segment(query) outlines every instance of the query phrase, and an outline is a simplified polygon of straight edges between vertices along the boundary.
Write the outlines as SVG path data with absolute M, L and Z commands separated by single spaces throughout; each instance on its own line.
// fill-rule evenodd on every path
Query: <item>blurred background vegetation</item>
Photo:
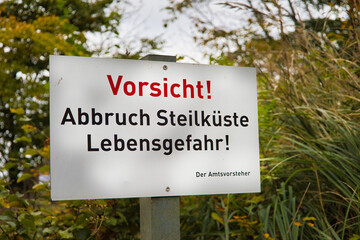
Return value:
M 355 240 L 360 239 L 360 25 L 360 3 L 356 0 L 286 0 L 244 0 L 240 1 L 182 0 L 169 0 L 167 10 L 171 17 L 163 20 L 165 27 L 176 22 L 180 15 L 190 19 L 196 32 L 194 40 L 210 64 L 257 67 L 262 193 L 248 194 L 181 197 L 181 234 L 183 239 L 346 239 Z M 139 207 L 137 199 L 96 200 L 51 202 L 49 190 L 49 98 L 48 71 L 49 55 L 54 54 L 85 56 L 93 56 L 107 51 L 106 47 L 90 50 L 87 41 L 87 33 L 101 33 L 110 38 L 124 38 L 118 30 L 127 7 L 126 1 L 101 0 L 97 1 L 67 0 L 5 0 L 0 2 L 0 239 L 139 239 Z M 161 48 L 163 41 L 156 39 L 139 39 L 138 49 L 121 50 L 123 46 L 118 45 L 119 51 L 112 54 L 114 58 L 138 58 Z M 216 3 L 232 15 L 246 16 L 246 24 L 218 25 L 216 13 L 208 12 L 208 5 Z

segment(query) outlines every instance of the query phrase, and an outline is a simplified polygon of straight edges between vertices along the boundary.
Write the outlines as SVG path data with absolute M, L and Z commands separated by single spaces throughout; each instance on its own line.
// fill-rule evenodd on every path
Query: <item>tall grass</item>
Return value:
M 273 134 L 277 136 L 273 156 L 287 160 L 282 164 L 278 162 L 273 163 L 276 167 L 275 173 L 280 179 L 293 187 L 295 191 L 301 193 L 307 184 L 312 183 L 309 192 L 300 211 L 316 218 L 314 229 L 310 230 L 313 239 L 355 239 L 360 233 L 360 214 L 359 210 L 360 202 L 360 81 L 360 68 L 357 59 L 359 52 L 347 52 L 345 48 L 338 51 L 326 37 L 306 31 L 304 28 L 299 28 L 293 38 L 287 41 L 287 45 L 282 52 L 284 60 L 280 63 L 274 63 L 273 69 L 278 65 L 277 72 L 280 76 L 280 80 L 273 80 L 276 103 L 274 119 L 279 120 L 280 130 Z
M 252 38 L 234 52 L 222 53 L 219 62 L 238 61 L 239 65 L 254 65 L 258 68 L 260 141 L 260 153 L 262 161 L 262 194 L 234 196 L 226 210 L 231 214 L 236 212 L 231 219 L 226 219 L 231 215 L 222 214 L 215 208 L 223 202 L 216 198 L 208 198 L 207 202 L 210 206 L 191 209 L 191 211 L 201 210 L 193 218 L 190 212 L 183 214 L 183 222 L 189 224 L 192 220 L 191 232 L 196 233 L 196 223 L 203 220 L 206 225 L 196 239 L 220 239 L 224 234 L 232 239 L 326 239 L 355 240 L 360 239 L 360 35 L 358 17 L 359 5 L 354 1 L 341 1 L 337 3 L 349 11 L 349 20 L 342 22 L 332 33 L 324 30 L 332 27 L 325 20 L 315 27 L 307 28 L 301 20 L 301 16 L 292 16 L 297 19 L 292 33 L 284 33 L 283 29 L 285 16 L 280 1 L 259 1 L 263 3 L 273 2 L 273 8 L 279 8 L 274 14 L 268 9 L 256 9 L 255 5 L 229 2 L 226 5 L 241 12 L 244 7 L 255 14 L 259 27 L 264 30 L 277 29 L 281 30 L 280 40 L 249 33 L 243 35 L 244 39 Z M 228 225 L 220 224 L 219 217 L 227 221 Z M 240 224 L 239 218 L 247 219 Z M 191 201 L 204 201 L 199 199 Z
M 334 46 L 325 35 L 310 32 L 300 25 L 293 34 L 282 40 L 276 54 L 272 52 L 265 57 L 270 61 L 259 62 L 259 112 L 262 167 L 262 193 L 233 196 L 229 202 L 227 197 L 183 197 L 182 228 L 183 237 L 191 239 L 325 239 L 353 240 L 360 239 L 360 68 L 359 63 L 360 53 L 353 50 L 354 42 L 350 42 L 341 49 Z

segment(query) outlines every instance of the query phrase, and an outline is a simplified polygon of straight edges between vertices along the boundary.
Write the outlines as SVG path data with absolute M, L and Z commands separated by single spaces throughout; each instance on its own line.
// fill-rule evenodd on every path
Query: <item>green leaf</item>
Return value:
M 211 217 L 215 220 L 220 222 L 220 223 L 224 225 L 224 222 L 222 218 L 215 212 L 213 212 L 212 214 L 211 212 Z
M 30 163 L 26 163 L 24 164 L 23 165 L 24 169 L 28 169 L 34 166 Z
M 25 115 L 23 116 L 18 120 L 25 122 L 27 122 L 31 121 L 31 119 Z
M 40 211 L 32 211 L 29 213 L 33 216 L 41 216 L 42 214 L 42 212 Z
M 12 221 L 13 219 L 8 216 L 0 215 L 0 221 L 3 222 L 7 223 L 9 225 L 14 228 L 15 226 L 16 228 L 16 224 Z
M 114 218 L 110 218 L 106 220 L 106 223 L 110 225 L 115 226 L 117 222 L 118 221 Z
M 91 237 L 91 232 L 88 228 L 84 228 L 82 229 L 75 229 L 73 233 L 75 238 L 75 239 L 84 240 L 89 239 L 90 235 Z
M 33 175 L 28 173 L 24 173 L 17 179 L 17 183 L 18 183 L 27 179 L 31 178 L 32 176 Z
M 49 91 L 49 85 L 50 87 L 49 82 L 46 82 L 44 85 L 44 89 L 47 91 Z
M 5 222 L 13 228 L 17 227 L 16 226 L 16 223 L 15 223 L 11 221 L 7 221 L 9 222 Z
M 67 230 L 63 231 L 64 230 L 60 230 L 58 233 L 62 239 L 67 239 L 72 238 L 74 237 L 72 233 Z
M 45 228 L 44 228 L 42 232 L 44 234 L 50 234 L 58 232 L 58 227 L 54 226 L 49 227 Z
M 8 170 L 12 168 L 17 165 L 17 164 L 13 162 L 9 162 L 5 164 L 5 169 Z
M 21 136 L 23 137 L 17 138 L 13 141 L 18 142 L 26 142 L 30 143 L 33 141 L 31 139 L 25 136 Z
M 19 215 L 18 219 L 23 227 L 28 231 L 34 231 L 36 229 L 35 220 L 33 216 L 27 213 L 23 213 Z
M 4 189 L 0 191 L 0 199 L 7 197 L 9 194 L 9 190 L 8 189 Z
M 13 219 L 9 217 L 10 216 L 0 215 L 0 221 L 10 221 Z
M 48 173 L 50 170 L 50 165 L 46 165 L 42 166 L 39 170 L 39 173 Z
M 32 157 L 33 156 L 38 154 L 39 152 L 35 149 L 27 149 L 24 154 L 26 157 L 27 155 Z

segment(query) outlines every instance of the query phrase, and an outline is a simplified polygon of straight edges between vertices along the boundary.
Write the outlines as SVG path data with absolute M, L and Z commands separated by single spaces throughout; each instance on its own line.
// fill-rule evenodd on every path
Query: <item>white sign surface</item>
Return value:
M 166 196 L 255 192 L 260 191 L 259 143 L 258 133 L 256 72 L 254 68 L 248 68 L 186 64 L 152 61 L 108 59 L 59 56 L 50 56 L 50 122 L 51 156 L 51 196 L 53 200 Z

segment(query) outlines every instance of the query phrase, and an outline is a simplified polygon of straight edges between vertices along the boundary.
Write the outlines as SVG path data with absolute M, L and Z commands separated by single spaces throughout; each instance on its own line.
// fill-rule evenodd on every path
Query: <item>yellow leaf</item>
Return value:
M 315 221 L 318 220 L 314 217 L 304 217 L 303 220 L 306 221 Z
M 41 151 L 41 155 L 45 158 L 50 159 L 50 145 L 46 145 Z
M 218 221 L 222 224 L 224 225 L 224 222 L 222 218 L 215 212 L 214 211 L 211 215 L 211 216 L 214 220 Z
M 21 127 L 26 133 L 27 133 L 35 131 L 37 128 L 29 124 L 26 124 Z
M 18 183 L 27 179 L 31 178 L 32 176 L 33 175 L 28 173 L 24 173 L 17 179 L 17 183 Z
M 4 5 L 0 7 L 0 14 L 6 9 L 5 5 Z
M 270 237 L 270 236 L 267 232 L 266 234 L 265 232 L 264 237 L 269 240 L 274 240 L 274 238 Z
M 20 115 L 23 115 L 24 113 L 24 109 L 23 108 L 19 108 L 13 109 L 15 108 L 10 108 L 10 112 L 13 113 Z
M 23 207 L 23 203 L 17 200 L 14 200 L 9 203 L 10 207 Z
M 42 184 L 37 184 L 33 186 L 32 189 L 33 189 L 37 191 L 46 189 L 46 185 Z
M 258 204 L 260 202 L 264 201 L 264 196 L 262 195 L 255 195 L 249 200 L 247 201 L 251 203 Z
M 360 235 L 355 234 L 348 240 L 359 240 L 360 239 Z
M 0 199 L 0 205 L 4 207 L 5 208 L 10 208 L 10 204 L 6 202 L 5 201 L 4 199 Z

